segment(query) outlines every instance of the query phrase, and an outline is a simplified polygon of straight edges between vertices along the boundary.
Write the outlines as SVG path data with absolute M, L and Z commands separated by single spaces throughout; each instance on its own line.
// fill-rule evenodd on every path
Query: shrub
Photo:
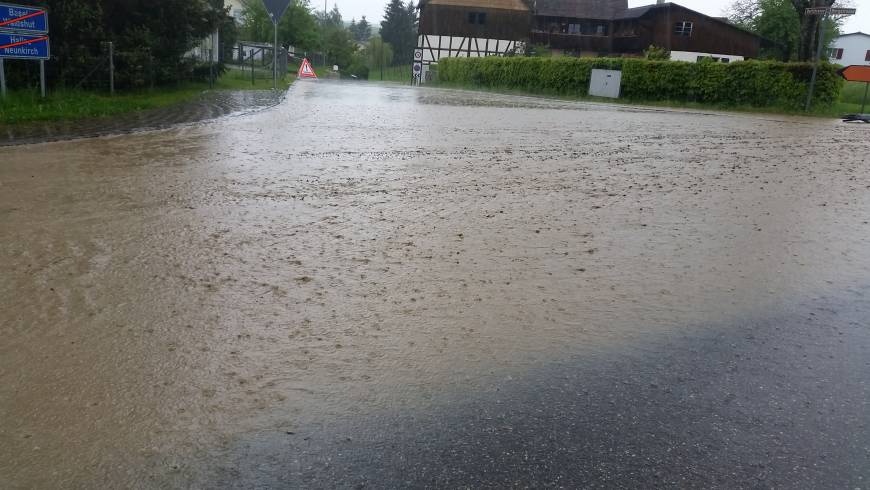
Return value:
M 727 64 L 708 62 L 695 63 L 649 60 L 633 58 L 559 58 L 490 57 L 486 58 L 448 58 L 440 61 L 438 69 L 440 81 L 451 84 L 468 84 L 480 87 L 518 89 L 539 93 L 566 95 L 587 95 L 592 68 L 622 70 L 622 96 L 630 100 L 645 101 L 682 101 L 707 103 L 725 106 L 779 107 L 793 109 L 801 108 L 807 93 L 813 65 L 808 63 L 785 63 L 773 61 L 744 61 Z M 816 106 L 829 106 L 837 100 L 844 84 L 833 65 L 824 64 L 820 67 L 814 100 Z

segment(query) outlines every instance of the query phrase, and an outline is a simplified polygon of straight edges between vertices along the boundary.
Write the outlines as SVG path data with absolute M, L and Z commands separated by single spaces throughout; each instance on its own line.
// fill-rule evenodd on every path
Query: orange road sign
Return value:
M 317 76 L 314 71 L 311 64 L 307 58 L 305 58 L 302 63 L 299 70 L 298 75 L 299 78 L 306 78 L 317 79 Z
M 846 80 L 856 82 L 865 82 L 870 83 L 870 66 L 856 65 L 851 65 L 837 72 Z

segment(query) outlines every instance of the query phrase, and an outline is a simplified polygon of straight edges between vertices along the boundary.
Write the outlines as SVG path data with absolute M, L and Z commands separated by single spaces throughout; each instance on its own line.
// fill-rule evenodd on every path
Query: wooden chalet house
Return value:
M 555 51 L 582 56 L 596 56 L 613 53 L 612 20 L 617 14 L 628 10 L 628 0 L 536 0 L 535 21 L 531 36 L 531 43 L 546 46 Z
M 629 9 L 614 16 L 613 23 L 613 52 L 625 54 L 640 54 L 651 45 L 664 48 L 671 51 L 671 60 L 694 62 L 703 57 L 712 57 L 715 61 L 728 62 L 758 57 L 763 39 L 757 35 L 732 24 L 725 19 L 705 15 L 674 3 L 662 3 Z
M 649 46 L 654 45 L 671 51 L 671 60 L 696 62 L 699 58 L 710 57 L 717 61 L 728 62 L 757 57 L 761 46 L 762 38 L 723 19 L 708 16 L 674 3 L 661 3 L 633 8 L 627 8 L 627 0 L 536 0 L 535 23 L 531 36 L 532 42 L 566 54 L 585 56 L 640 56 Z
M 763 39 L 722 19 L 708 16 L 674 3 L 660 3 L 628 9 L 628 0 L 421 0 L 418 42 L 414 62 L 422 66 L 422 81 L 431 65 L 446 57 L 475 57 L 523 54 L 528 42 L 544 46 L 556 53 L 578 56 L 642 56 L 647 47 L 654 46 L 670 50 L 672 60 L 695 62 L 705 57 L 724 63 L 758 57 Z
M 524 0 L 421 0 L 419 4 L 419 30 L 416 56 L 423 55 L 413 61 L 423 64 L 424 78 L 428 67 L 445 57 L 478 57 L 523 54 L 532 27 L 532 7 Z

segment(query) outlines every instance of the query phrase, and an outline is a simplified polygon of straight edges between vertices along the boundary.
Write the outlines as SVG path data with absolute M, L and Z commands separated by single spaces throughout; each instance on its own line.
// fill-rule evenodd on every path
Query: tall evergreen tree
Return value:
M 406 4 L 399 0 L 391 0 L 385 10 L 384 19 L 381 24 L 381 36 L 383 40 L 393 46 L 394 54 L 394 64 L 407 64 L 413 61 L 413 51 L 416 46 L 418 20 L 416 7 L 412 1 Z
M 355 31 L 356 40 L 363 43 L 367 42 L 371 37 L 371 24 L 367 21 L 366 16 L 362 16 L 361 20 L 356 26 L 356 33 Z

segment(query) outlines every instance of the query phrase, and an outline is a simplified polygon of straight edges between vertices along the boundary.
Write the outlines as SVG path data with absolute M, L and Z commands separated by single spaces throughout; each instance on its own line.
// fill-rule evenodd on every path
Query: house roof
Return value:
M 864 33 L 859 31 L 851 33 L 843 34 L 837 37 L 844 37 L 858 35 L 868 37 L 870 37 L 870 34 Z
M 649 12 L 656 9 L 662 5 L 668 5 L 666 4 L 655 4 L 651 5 L 643 6 L 628 9 L 618 12 L 613 15 L 613 19 L 617 20 L 624 19 L 631 19 L 643 17 L 645 15 Z
M 537 5 L 536 14 L 540 16 L 575 18 L 604 19 L 610 19 L 619 12 L 624 11 L 628 8 L 628 0 L 537 0 Z
M 696 11 L 675 3 L 667 2 L 668 3 L 655 4 L 632 8 L 618 13 L 612 18 L 615 20 L 625 20 L 641 18 L 650 12 L 660 9 L 675 7 L 709 19 L 737 30 L 759 37 L 757 34 L 731 22 L 727 18 L 713 17 Z
M 452 6 L 480 8 L 524 11 L 528 12 L 531 8 L 522 0 L 421 0 L 418 7 L 423 7 L 426 5 L 433 5 Z

